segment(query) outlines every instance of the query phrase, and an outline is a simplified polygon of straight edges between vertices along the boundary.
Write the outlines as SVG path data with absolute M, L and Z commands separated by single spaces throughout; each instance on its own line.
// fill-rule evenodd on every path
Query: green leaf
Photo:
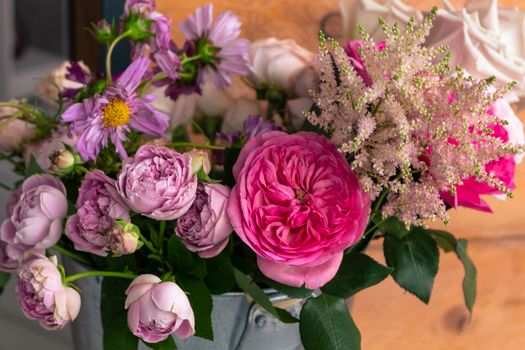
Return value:
M 173 337 L 169 336 L 166 340 L 156 343 L 148 343 L 144 341 L 142 341 L 148 348 L 156 350 L 173 350 L 177 349 L 177 347 Z
M 456 252 L 464 267 L 465 275 L 463 281 L 463 288 L 465 303 L 469 311 L 472 312 L 474 304 L 475 304 L 477 288 L 477 270 L 473 262 L 468 255 L 467 250 L 468 241 L 464 239 L 459 239 L 456 248 Z
M 301 131 L 307 131 L 314 132 L 318 134 L 323 136 L 330 137 L 330 133 L 317 126 L 312 124 L 309 120 L 305 120 L 301 129 Z
M 10 273 L 0 271 L 0 295 L 2 294 L 4 289 L 6 285 L 10 279 L 11 275 Z
M 239 156 L 241 148 L 226 148 L 224 152 L 224 184 L 232 188 L 235 184 L 235 180 L 232 172 L 233 166 L 237 160 Z
M 31 175 L 39 174 L 43 172 L 39 165 L 38 164 L 34 155 L 31 155 L 30 160 L 26 168 L 25 172 L 25 176 L 28 177 L 33 176 Z
M 168 246 L 167 250 L 168 260 L 174 270 L 177 272 L 202 278 L 206 275 L 206 262 L 195 254 L 189 251 L 180 240 L 179 238 L 173 235 L 168 241 Z
M 435 240 L 423 228 L 415 228 L 402 238 L 398 240 L 395 236 L 387 235 L 384 241 L 384 254 L 388 266 L 394 268 L 393 276 L 396 282 L 403 288 L 416 296 L 425 303 L 429 302 L 433 286 L 434 280 L 438 270 L 439 258 L 439 251 Z
M 203 338 L 213 341 L 214 339 L 211 314 L 212 316 L 213 303 L 211 294 L 206 285 L 200 280 L 194 277 L 179 276 L 176 280 L 187 294 L 189 300 L 195 315 L 195 319 L 196 335 Z
M 238 269 L 234 268 L 234 273 L 235 279 L 237 283 L 242 290 L 253 298 L 255 302 L 280 320 L 285 323 L 294 323 L 299 321 L 291 315 L 285 310 L 278 308 L 273 305 L 268 297 L 264 292 L 252 279 L 252 278 L 246 275 Z
M 300 316 L 300 333 L 302 342 L 305 350 L 360 350 L 361 337 L 360 332 L 349 314 L 347 305 L 344 299 L 328 295 L 320 295 L 319 297 L 313 298 L 308 300 L 303 307 Z
M 452 252 L 456 251 L 457 240 L 453 235 L 448 232 L 439 230 L 428 230 L 428 231 L 434 238 L 438 245 L 439 246 L 446 252 Z
M 227 260 L 217 261 L 213 261 L 213 258 L 206 261 L 207 265 L 208 274 L 205 279 L 206 284 L 210 290 L 211 294 L 222 294 L 230 291 L 234 289 L 236 285 L 233 271 L 233 267 L 229 258 Z
M 127 323 L 127 313 L 124 308 L 126 295 L 125 292 L 130 283 L 129 280 L 114 278 L 104 278 L 102 283 L 101 306 L 101 312 L 103 331 L 103 338 L 104 350 L 129 350 L 138 349 L 138 339 L 129 331 Z
M 379 283 L 387 277 L 393 270 L 378 263 L 367 255 L 360 253 L 353 253 L 345 256 L 341 265 L 335 277 L 324 286 L 321 290 L 325 293 L 343 298 L 348 298 L 360 291 L 364 289 Z
M 393 235 L 396 237 L 400 239 L 404 237 L 409 231 L 406 227 L 404 223 L 400 221 L 397 217 L 390 217 L 382 223 L 379 227 L 379 228 L 382 232 L 386 234 Z

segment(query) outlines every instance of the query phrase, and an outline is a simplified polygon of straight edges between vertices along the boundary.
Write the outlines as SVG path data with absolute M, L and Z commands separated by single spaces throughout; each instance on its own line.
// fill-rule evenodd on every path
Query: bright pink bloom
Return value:
M 372 79 L 369 74 L 366 67 L 362 57 L 359 53 L 359 48 L 363 48 L 363 42 L 360 40 L 352 40 L 347 43 L 344 49 L 349 58 L 351 64 L 357 74 L 361 77 L 364 82 L 366 86 L 370 87 L 373 83 Z M 376 49 L 380 52 L 384 50 L 385 46 L 385 42 L 380 42 L 376 44 Z
M 273 130 L 251 139 L 243 148 L 233 170 L 237 183 L 232 190 L 227 212 L 234 229 L 243 241 L 257 253 L 259 267 L 266 276 L 284 284 L 314 288 L 321 287 L 335 275 L 343 257 L 343 251 L 358 241 L 363 233 L 370 215 L 370 197 L 361 188 L 347 161 L 327 139 L 314 133 L 302 132 L 291 135 Z

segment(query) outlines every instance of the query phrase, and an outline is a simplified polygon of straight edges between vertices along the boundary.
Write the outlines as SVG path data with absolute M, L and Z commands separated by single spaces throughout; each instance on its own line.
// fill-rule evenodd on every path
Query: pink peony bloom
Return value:
M 3 260 L 8 257 L 13 261 L 20 261 L 24 252 L 35 251 L 41 252 L 57 243 L 62 233 L 62 220 L 67 212 L 67 206 L 66 191 L 63 184 L 57 179 L 49 175 L 33 175 L 24 181 L 20 190 L 20 196 L 16 205 L 10 206 L 7 210 L 12 213 L 2 224 L 0 228 L 0 238 L 4 244 L 0 255 L 4 255 Z
M 370 215 L 370 197 L 361 188 L 347 161 L 327 139 L 314 133 L 302 132 L 291 135 L 273 130 L 251 139 L 243 148 L 233 170 L 237 183 L 232 190 L 227 212 L 234 229 L 243 241 L 253 249 L 258 257 L 258 266 L 265 275 L 279 282 L 293 286 L 305 285 L 309 288 L 319 288 L 328 282 L 336 273 L 343 257 L 343 251 L 358 241 L 363 233 Z
M 128 309 L 128 325 L 131 332 L 136 336 L 150 343 L 156 343 L 165 340 L 173 333 L 179 338 L 184 339 L 194 334 L 195 323 L 194 314 L 188 299 L 184 292 L 178 285 L 173 282 L 163 282 L 157 276 L 146 274 L 138 277 L 132 282 L 126 292 L 127 297 L 124 308 Z
M 194 201 L 197 187 L 197 179 L 193 174 L 190 156 L 165 147 L 146 144 L 139 148 L 134 157 L 126 160 L 123 164 L 121 172 L 118 177 L 117 186 L 119 192 L 131 209 L 156 220 L 174 220 L 186 213 Z
M 193 252 L 197 252 L 200 257 L 205 258 L 213 257 L 219 254 L 227 245 L 233 229 L 226 214 L 226 208 L 231 189 L 219 184 L 209 184 L 199 183 L 195 200 L 187 213 L 178 219 L 177 226 L 175 232 L 189 250 Z
M 101 256 L 106 256 L 110 250 L 110 242 L 107 234 L 112 228 L 116 219 L 121 219 L 129 221 L 128 208 L 119 195 L 116 188 L 115 181 L 107 176 L 100 170 L 94 170 L 86 175 L 79 190 L 79 194 L 76 205 L 77 209 L 77 213 L 71 216 L 66 223 L 66 235 L 73 241 L 76 250 L 87 252 Z
M 64 286 L 62 280 L 61 275 L 57 267 L 57 261 L 56 256 L 50 257 L 49 259 L 44 256 L 35 255 L 28 258 L 24 263 L 17 273 L 18 277 L 16 290 L 21 309 L 25 316 L 30 319 L 39 321 L 41 326 L 49 330 L 62 329 L 77 317 L 80 309 L 81 301 L 79 293 L 72 288 Z

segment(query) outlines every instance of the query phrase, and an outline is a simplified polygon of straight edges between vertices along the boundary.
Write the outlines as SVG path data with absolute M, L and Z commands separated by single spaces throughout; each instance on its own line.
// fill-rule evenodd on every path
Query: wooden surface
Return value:
M 490 215 L 469 210 L 459 210 L 452 213 L 451 223 L 446 229 L 470 240 L 470 251 L 479 271 L 478 301 L 471 322 L 463 304 L 461 286 L 463 271 L 455 256 L 442 254 L 439 272 L 429 307 L 399 288 L 390 280 L 359 294 L 355 301 L 352 313 L 362 333 L 364 350 L 414 350 L 444 350 L 515 350 L 525 348 L 525 189 L 525 164 L 518 168 L 516 180 L 517 188 L 514 199 L 503 202 L 489 200 L 495 211 Z M 240 16 L 243 21 L 243 35 L 251 40 L 271 36 L 293 39 L 313 51 L 317 45 L 316 35 L 320 27 L 320 22 L 327 14 L 338 11 L 337 0 L 213 0 L 217 10 L 231 10 Z M 173 23 L 177 23 L 197 6 L 209 2 L 201 0 L 186 1 L 158 0 L 159 9 L 175 19 Z M 441 1 L 421 0 L 409 0 L 405 2 L 425 10 L 435 5 L 440 6 Z M 509 7 L 518 6 L 525 9 L 525 0 L 501 0 L 500 5 Z M 381 248 L 374 245 L 369 252 L 377 259 L 383 261 Z M 450 1 L 457 9 L 466 1 Z M 174 34 L 179 32 L 174 24 Z

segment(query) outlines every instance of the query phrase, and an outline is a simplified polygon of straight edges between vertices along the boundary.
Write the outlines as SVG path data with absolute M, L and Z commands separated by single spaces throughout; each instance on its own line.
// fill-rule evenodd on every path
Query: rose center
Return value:
M 116 127 L 124 125 L 127 123 L 130 117 L 130 110 L 128 105 L 121 99 L 111 99 L 108 104 L 104 107 L 103 114 L 103 122 L 104 126 L 111 127 Z
M 301 189 L 295 189 L 295 194 L 297 199 L 300 203 L 305 204 L 306 202 L 305 195 L 306 197 L 306 192 Z

